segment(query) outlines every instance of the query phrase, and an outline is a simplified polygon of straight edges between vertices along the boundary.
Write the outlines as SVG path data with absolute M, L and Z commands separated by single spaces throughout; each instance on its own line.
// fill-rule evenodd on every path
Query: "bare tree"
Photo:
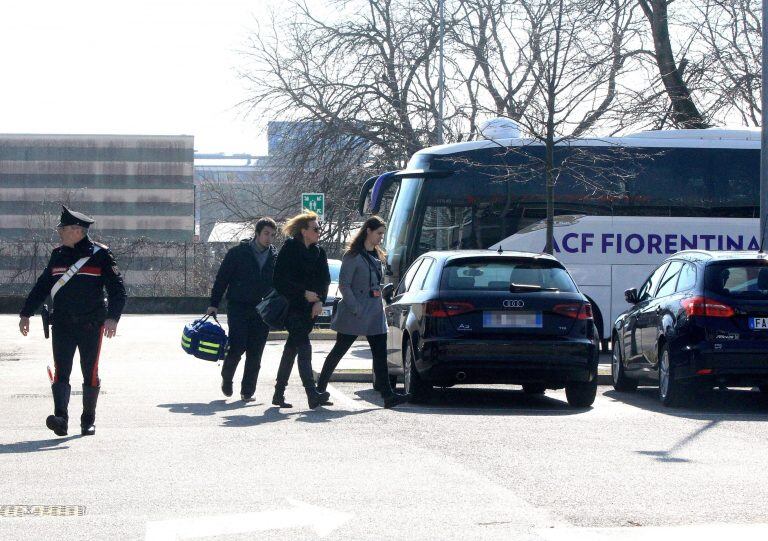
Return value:
M 694 102 L 692 92 L 684 75 L 687 63 L 684 54 L 679 62 L 676 58 L 670 35 L 670 24 L 669 7 L 675 0 L 637 0 L 649 25 L 654 49 L 653 58 L 666 94 L 670 102 L 672 124 L 677 127 L 686 128 L 706 128 L 711 124 Z
M 538 161 L 545 175 L 546 193 L 546 252 L 553 253 L 554 193 L 558 177 L 565 172 L 592 193 L 613 193 L 621 190 L 621 174 L 605 175 L 606 171 L 621 172 L 619 162 L 626 158 L 619 147 L 600 158 L 580 152 L 580 147 L 569 145 L 573 139 L 595 133 L 598 128 L 604 130 L 612 122 L 623 126 L 626 109 L 622 103 L 621 80 L 632 68 L 632 62 L 641 51 L 628 49 L 637 32 L 632 4 L 627 0 L 530 0 L 519 2 L 526 14 L 530 34 L 529 47 L 525 49 L 525 58 L 532 67 L 530 73 L 529 102 L 516 119 L 532 137 L 533 141 L 544 146 L 543 158 L 536 158 L 530 153 L 525 154 L 529 160 Z
M 683 24 L 691 34 L 694 43 L 693 48 L 697 55 L 691 62 L 701 75 L 697 85 L 708 117 L 724 122 L 737 118 L 743 124 L 749 126 L 759 126 L 761 121 L 761 106 L 760 102 L 762 38 L 761 2 L 757 0 L 699 0 L 691 3 Z

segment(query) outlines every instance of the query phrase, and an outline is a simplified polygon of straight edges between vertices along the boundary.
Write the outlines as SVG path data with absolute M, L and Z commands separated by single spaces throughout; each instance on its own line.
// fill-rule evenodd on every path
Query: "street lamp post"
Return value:
M 443 144 L 444 140 L 443 132 L 444 110 L 445 88 L 444 57 L 444 47 L 445 19 L 444 14 L 445 0 L 438 0 L 439 18 L 439 70 L 438 93 L 438 116 L 436 129 L 437 141 L 438 144 Z M 765 2 L 768 0 L 762 0 Z
M 762 91 L 761 104 L 762 108 L 761 121 L 761 156 L 760 179 L 760 246 L 761 252 L 766 246 L 766 225 L 768 210 L 768 135 L 766 128 L 768 121 L 768 72 L 766 69 L 766 60 L 768 57 L 768 34 L 766 28 L 766 24 L 768 24 L 768 0 L 762 0 L 762 7 Z

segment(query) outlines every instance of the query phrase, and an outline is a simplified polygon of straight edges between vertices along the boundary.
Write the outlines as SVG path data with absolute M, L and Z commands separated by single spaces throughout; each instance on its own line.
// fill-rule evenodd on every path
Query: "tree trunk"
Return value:
M 675 126 L 687 129 L 695 129 L 708 128 L 709 124 L 693 102 L 690 91 L 682 75 L 682 70 L 675 61 L 669 34 L 668 15 L 667 8 L 670 0 L 638 0 L 641 7 L 650 24 L 654 43 L 655 57 L 663 85 L 670 99 L 672 108 L 672 119 Z

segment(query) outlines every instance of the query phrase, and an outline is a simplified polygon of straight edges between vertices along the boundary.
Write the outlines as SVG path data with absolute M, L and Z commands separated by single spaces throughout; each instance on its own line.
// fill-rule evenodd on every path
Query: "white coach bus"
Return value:
M 649 131 L 619 138 L 572 140 L 556 148 L 555 162 L 561 169 L 555 189 L 554 255 L 565 264 L 584 293 L 591 299 L 601 336 L 608 337 L 613 318 L 626 308 L 623 290 L 640 285 L 650 270 L 674 252 L 685 249 L 758 249 L 760 130 L 692 130 Z M 392 197 L 385 240 L 391 282 L 398 283 L 403 272 L 416 257 L 430 250 L 483 248 L 539 252 L 544 249 L 546 205 L 542 145 L 517 137 L 501 137 L 497 129 L 492 139 L 425 148 L 413 155 L 406 169 L 370 178 L 362 186 L 358 207 L 360 213 L 378 213 L 384 200 Z

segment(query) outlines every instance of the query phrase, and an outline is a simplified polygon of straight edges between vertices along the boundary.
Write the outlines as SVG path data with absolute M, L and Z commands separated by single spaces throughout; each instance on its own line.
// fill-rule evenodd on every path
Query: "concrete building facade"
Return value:
M 93 216 L 97 223 L 91 228 L 94 238 L 144 238 L 155 241 L 191 241 L 194 234 L 193 136 L 115 135 L 0 135 L 0 239 L 51 239 L 62 203 Z

